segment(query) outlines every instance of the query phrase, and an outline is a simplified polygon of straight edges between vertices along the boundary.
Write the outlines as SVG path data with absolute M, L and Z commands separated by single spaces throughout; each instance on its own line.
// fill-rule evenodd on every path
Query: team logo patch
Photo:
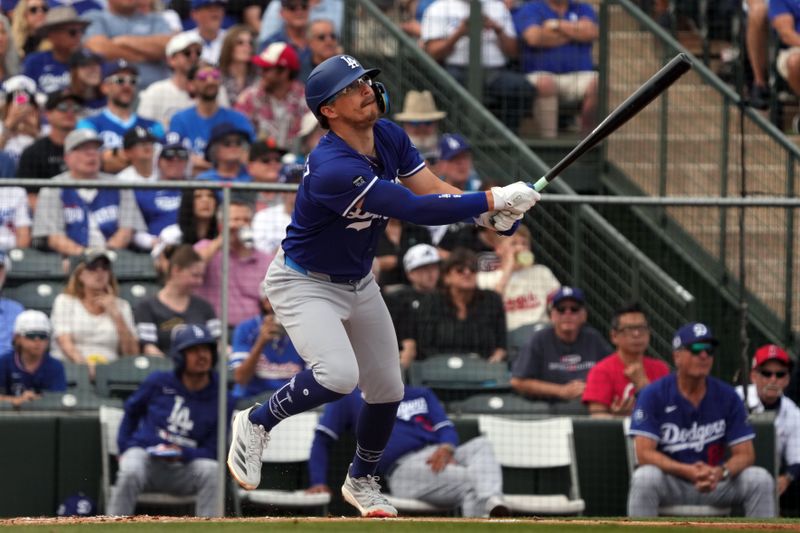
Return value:
M 641 409 L 636 409 L 634 412 L 633 417 L 635 421 L 640 422 L 644 421 L 647 418 L 645 412 Z
M 356 176 L 352 181 L 353 185 L 356 187 L 360 187 L 366 184 L 366 179 L 362 176 Z

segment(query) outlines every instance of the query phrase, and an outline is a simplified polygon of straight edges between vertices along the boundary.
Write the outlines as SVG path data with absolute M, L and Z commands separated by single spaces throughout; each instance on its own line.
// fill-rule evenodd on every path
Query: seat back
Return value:
M 473 395 L 463 400 L 451 403 L 448 407 L 450 411 L 461 414 L 477 414 L 520 415 L 524 414 L 531 415 L 547 415 L 550 411 L 550 404 L 546 402 L 532 401 L 512 393 L 486 393 Z
M 114 250 L 112 255 L 114 256 L 113 268 L 116 278 L 120 281 L 131 281 L 136 280 L 154 282 L 158 279 L 153 260 L 149 253 L 139 253 L 128 250 Z
M 92 390 L 89 373 L 88 366 L 84 364 L 78 364 L 68 360 L 63 360 L 62 363 L 64 367 L 67 385 L 68 390 L 83 393 L 88 393 Z
M 119 397 L 124 398 L 136 390 L 141 383 L 145 380 L 150 373 L 161 370 L 172 370 L 174 367 L 171 359 L 139 355 L 137 356 L 127 356 L 105 365 L 97 365 L 95 379 L 97 394 L 102 397 Z
M 130 304 L 132 308 L 140 301 L 155 295 L 160 290 L 161 286 L 155 283 L 142 281 L 134 281 L 130 282 L 124 282 L 119 284 L 120 291 L 119 296 L 124 299 Z
M 552 418 L 541 420 L 516 420 L 490 415 L 482 415 L 478 417 L 480 431 L 492 442 L 496 457 L 502 466 L 520 468 L 550 468 L 568 466 L 573 463 L 572 420 L 565 417 Z
M 61 255 L 57 253 L 40 251 L 33 248 L 19 248 L 10 250 L 8 254 L 12 267 L 8 275 L 8 286 L 14 286 L 27 281 L 58 280 L 64 281 L 66 277 L 66 270 L 64 260 Z
M 506 364 L 491 363 L 476 356 L 464 354 L 443 354 L 412 363 L 409 372 L 409 378 L 412 385 L 432 388 L 443 401 L 461 400 L 473 394 L 492 391 L 510 391 L 510 374 Z
M 21 305 L 27 309 L 38 310 L 50 315 L 55 298 L 62 292 L 65 286 L 64 282 L 44 280 L 42 281 L 31 281 L 23 283 L 14 287 L 5 288 L 3 295 L 10 299 L 18 301 Z

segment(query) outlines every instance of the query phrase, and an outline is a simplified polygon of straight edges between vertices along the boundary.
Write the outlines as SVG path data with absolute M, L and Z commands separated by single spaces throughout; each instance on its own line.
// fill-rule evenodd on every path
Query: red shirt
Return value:
M 635 394 L 635 388 L 633 384 L 624 374 L 625 366 L 618 353 L 614 352 L 599 362 L 589 371 L 582 399 L 583 403 L 596 402 L 610 407 L 614 398 L 626 399 Z M 642 363 L 648 380 L 652 382 L 669 374 L 670 370 L 664 361 L 644 356 Z

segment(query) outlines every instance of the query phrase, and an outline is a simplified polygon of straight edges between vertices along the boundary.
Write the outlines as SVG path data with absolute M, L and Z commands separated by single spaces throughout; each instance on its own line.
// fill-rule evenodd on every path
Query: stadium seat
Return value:
M 531 415 L 548 415 L 550 411 L 550 403 L 541 401 L 531 401 L 513 393 L 501 393 L 497 394 L 490 393 L 474 395 L 457 402 L 451 402 L 448 407 L 449 411 L 462 415 L 469 414 Z
M 139 355 L 137 356 L 126 356 L 113 362 L 96 366 L 95 384 L 97 393 L 100 397 L 112 397 L 125 398 L 137 389 L 152 371 L 173 370 L 173 363 L 171 359 L 151 356 Z
M 65 371 L 68 391 L 91 392 L 94 390 L 91 385 L 88 366 L 84 364 L 80 364 L 67 360 L 62 360 Z
M 61 255 L 53 252 L 45 252 L 31 248 L 17 248 L 9 251 L 8 256 L 11 260 L 11 269 L 8 275 L 9 286 L 13 286 L 28 280 L 66 280 L 66 273 L 65 262 Z
M 119 453 L 117 442 L 117 437 L 124 412 L 122 408 L 105 405 L 100 405 L 99 410 L 101 445 L 101 459 L 103 508 L 107 508 L 113 488 L 112 478 L 116 475 L 116 467 L 112 473 L 112 464 L 111 457 L 116 457 Z M 138 496 L 137 503 L 147 505 L 156 506 L 185 507 L 194 504 L 196 499 L 194 495 L 186 496 L 178 496 L 166 493 L 144 492 Z M 116 460 L 112 463 L 116 466 Z
M 101 405 L 106 405 L 122 407 L 122 400 L 114 399 L 105 399 L 99 398 L 93 391 L 87 390 L 79 392 L 77 391 L 57 392 L 49 391 L 42 393 L 41 398 L 23 403 L 20 407 L 21 411 L 62 411 L 74 412 L 78 411 L 91 412 L 96 412 Z
M 512 363 L 518 355 L 520 350 L 531 337 L 533 333 L 542 329 L 548 326 L 548 324 L 540 322 L 538 323 L 524 325 L 509 331 L 507 335 L 508 359 Z
M 161 288 L 161 286 L 155 283 L 142 281 L 135 281 L 131 282 L 123 282 L 119 284 L 120 292 L 119 297 L 126 299 L 133 309 L 139 301 L 155 295 Z
M 415 361 L 409 368 L 409 377 L 411 385 L 431 388 L 443 402 L 448 402 L 462 400 L 473 394 L 484 392 L 510 392 L 510 376 L 507 366 L 501 363 L 491 363 L 476 356 L 457 354 L 448 355 L 439 355 L 419 361 Z
M 280 471 L 279 475 L 262 475 L 261 487 L 250 492 L 239 488 L 238 495 L 243 503 L 286 509 L 320 509 L 321 515 L 326 516 L 331 497 L 329 493 L 320 493 L 310 494 L 305 492 L 308 486 L 307 466 L 315 430 L 319 416 L 317 412 L 310 411 L 292 416 L 284 420 L 271 431 L 269 446 L 264 450 L 262 461 L 266 467 L 274 466 Z
M 492 415 L 479 415 L 478 422 L 480 430 L 492 443 L 495 454 L 503 469 L 504 486 L 506 503 L 512 512 L 529 515 L 581 515 L 585 508 L 585 503 L 580 496 L 572 423 L 570 418 L 562 417 L 539 420 L 515 420 Z M 522 488 L 533 491 L 536 479 L 534 473 L 538 471 L 543 475 L 556 475 L 555 484 L 563 486 L 566 493 L 539 494 L 518 492 Z M 543 485 L 544 476 L 537 481 Z
M 4 297 L 18 301 L 21 305 L 27 309 L 38 310 L 50 315 L 55 298 L 62 292 L 65 286 L 63 282 L 51 281 L 30 281 L 14 287 L 5 288 L 3 292 Z
M 139 253 L 127 250 L 115 250 L 111 253 L 114 257 L 113 268 L 115 277 L 120 281 L 147 281 L 154 282 L 158 279 L 152 257 L 147 253 Z
M 659 516 L 686 517 L 700 517 L 729 516 L 731 513 L 731 507 L 720 507 L 708 505 L 670 505 L 668 506 L 660 506 L 658 512 Z M 632 477 L 638 463 L 635 450 L 634 444 L 629 432 L 631 422 L 630 417 L 624 417 L 622 426 L 626 442 L 626 451 L 629 473 Z

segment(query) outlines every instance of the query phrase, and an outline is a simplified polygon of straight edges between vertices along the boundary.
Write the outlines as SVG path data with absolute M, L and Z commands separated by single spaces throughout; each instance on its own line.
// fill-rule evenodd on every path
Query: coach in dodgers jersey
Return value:
M 360 386 L 365 400 L 356 429 L 357 450 L 342 490 L 343 497 L 364 516 L 393 517 L 398 513 L 381 494 L 374 475 L 393 428 L 397 407 L 403 396 L 398 347 L 392 322 L 371 270 L 377 244 L 389 217 L 424 225 L 442 225 L 473 218 L 475 222 L 510 235 L 523 215 L 541 196 L 521 182 L 479 193 L 465 193 L 443 182 L 427 168 L 421 156 L 400 127 L 379 117 L 388 110 L 388 96 L 382 84 L 373 80 L 381 71 L 365 68 L 352 56 L 336 55 L 314 68 L 306 83 L 306 102 L 323 128 L 330 129 L 309 156 L 285 239 L 264 280 L 267 297 L 308 367 L 279 389 L 264 406 L 254 406 L 236 416 L 227 464 L 233 476 L 246 489 L 255 489 L 260 484 L 261 456 L 270 430 L 285 418 L 340 398 Z
M 732 387 L 709 375 L 717 342 L 709 328 L 701 323 L 688 323 L 678 329 L 673 339 L 673 355 L 677 371 L 652 383 L 640 392 L 632 417 L 630 432 L 634 439 L 635 451 L 639 466 L 633 473 L 628 500 L 628 515 L 634 517 L 657 516 L 659 507 L 666 505 L 708 505 L 725 507 L 742 505 L 747 517 L 775 517 L 775 497 L 774 480 L 764 468 L 753 466 L 755 454 L 752 442 L 755 434 L 747 422 L 744 405 Z

